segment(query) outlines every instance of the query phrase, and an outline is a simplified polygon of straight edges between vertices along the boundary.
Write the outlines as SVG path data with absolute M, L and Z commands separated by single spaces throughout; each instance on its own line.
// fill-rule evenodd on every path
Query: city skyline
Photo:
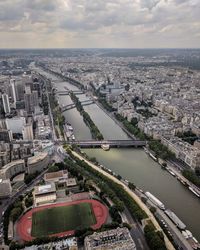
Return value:
M 200 19 L 199 14 L 200 2 L 196 0 L 186 0 L 182 1 L 178 0 L 138 0 L 134 1 L 128 0 L 113 0 L 105 1 L 77 0 L 73 1 L 69 0 L 37 0 L 33 1 L 21 0 L 5 0 L 0 2 L 0 11 L 1 15 L 0 22 L 0 33 L 1 37 L 0 44 L 0 48 L 101 48 L 199 48 L 200 36 Z

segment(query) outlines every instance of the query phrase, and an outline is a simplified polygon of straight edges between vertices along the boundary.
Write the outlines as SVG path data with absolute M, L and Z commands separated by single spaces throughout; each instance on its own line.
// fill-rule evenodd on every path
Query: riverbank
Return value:
M 102 174 L 116 183 L 122 186 L 126 192 L 130 195 L 140 208 L 146 213 L 148 217 L 151 221 L 157 230 L 161 231 L 164 235 L 164 239 L 167 249 L 171 250 L 175 250 L 175 249 L 167 237 L 164 233 L 157 221 L 151 212 L 148 208 L 133 191 L 129 188 L 122 182 L 115 177 L 108 173 L 103 170 L 97 166 L 93 163 L 87 160 L 81 156 L 81 155 L 74 151 L 72 151 L 72 154 L 76 157 L 83 161 L 84 161 L 91 167 Z
M 149 145 L 149 150 L 151 151 L 150 156 L 152 159 L 157 161 L 157 158 L 159 158 L 165 162 L 168 159 L 172 159 L 175 157 L 173 153 L 172 153 L 164 146 L 158 141 L 151 141 Z M 189 190 L 191 194 L 197 196 L 195 197 L 200 197 L 200 189 L 193 183 L 189 180 L 185 178 L 181 172 L 177 170 L 176 165 L 171 160 L 169 168 L 170 169 L 169 173 L 173 173 L 173 170 L 171 168 L 173 167 L 174 170 L 178 171 L 177 178 L 177 181 L 180 181 L 182 184 L 181 180 L 183 180 L 192 190 L 189 189 Z M 116 124 L 122 128 L 125 133 L 131 138 L 133 139 L 137 139 L 134 135 L 129 132 L 124 126 L 122 122 L 118 121 L 113 114 L 107 110 L 97 101 L 95 101 L 96 105 L 104 111 Z M 144 151 L 149 155 L 149 154 L 145 149 Z M 155 153 L 157 154 L 157 157 L 155 157 Z M 169 161 L 166 162 L 168 162 L 167 165 L 169 165 Z M 194 193 L 193 191 L 194 189 Z

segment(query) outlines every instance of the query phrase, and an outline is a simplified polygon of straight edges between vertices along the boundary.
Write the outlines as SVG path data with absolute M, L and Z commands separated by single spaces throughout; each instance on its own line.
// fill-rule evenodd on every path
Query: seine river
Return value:
M 160 166 L 154 161 L 141 149 L 128 148 L 130 149 L 112 149 L 109 151 L 104 151 L 101 149 L 85 149 L 84 151 L 91 157 L 96 157 L 99 162 L 122 176 L 126 179 L 134 183 L 145 191 L 149 191 L 152 193 L 164 203 L 166 207 L 174 211 L 181 220 L 187 225 L 187 229 L 191 231 L 196 238 L 200 241 L 200 200 L 195 196 L 185 187 L 166 171 L 162 170 Z M 91 104 L 91 105 L 83 107 L 89 114 L 103 135 L 105 139 L 128 139 L 128 137 L 122 129 L 106 114 L 95 104 Z M 88 127 L 84 124 L 83 120 L 78 111 L 75 108 L 63 113 L 66 119 L 73 126 L 76 139 L 91 139 L 91 135 Z M 78 89 L 67 82 L 60 82 L 56 81 L 55 86 L 59 91 L 64 89 L 65 86 L 73 90 Z M 69 96 L 59 96 L 59 103 L 66 105 L 72 103 Z M 81 100 L 85 100 L 89 98 L 84 94 L 82 95 L 77 95 Z M 54 80 L 59 80 L 54 76 L 47 73 L 44 74 Z

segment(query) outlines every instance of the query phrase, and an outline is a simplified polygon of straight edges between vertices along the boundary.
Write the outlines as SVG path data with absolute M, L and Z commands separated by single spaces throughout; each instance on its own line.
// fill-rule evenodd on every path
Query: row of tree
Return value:
M 195 172 L 191 170 L 186 170 L 186 169 L 182 171 L 183 176 L 186 178 L 198 187 L 200 188 L 200 177 L 196 175 L 196 174 Z
M 10 240 L 8 238 L 8 232 L 9 222 L 11 219 L 14 223 L 16 221 L 23 212 L 24 210 L 22 202 L 23 198 L 21 195 L 15 202 L 10 205 L 9 205 L 4 214 L 3 222 L 4 234 L 4 240 L 6 245 L 8 245 L 10 244 Z
M 150 249 L 155 250 L 165 250 L 167 249 L 165 245 L 164 239 L 164 235 L 160 231 L 156 231 L 153 225 L 149 224 L 144 227 L 144 234 L 148 245 Z
M 160 141 L 156 140 L 149 142 L 149 146 L 150 150 L 154 151 L 156 155 L 156 157 L 161 158 L 164 160 L 170 159 L 174 159 L 175 158 L 175 154 L 170 151 L 167 147 L 168 146 L 163 145 Z
M 113 106 L 109 104 L 105 98 L 99 98 L 98 100 L 99 102 L 103 107 L 104 108 L 108 111 L 111 112 L 116 111 L 116 109 L 112 107 Z
M 119 114 L 117 113 L 115 113 L 115 117 L 118 121 L 122 122 L 124 126 L 130 133 L 134 135 L 138 138 L 142 140 L 145 140 L 147 137 L 138 127 L 137 125 L 138 123 L 136 118 L 133 118 L 130 123 L 126 118 L 125 118 Z

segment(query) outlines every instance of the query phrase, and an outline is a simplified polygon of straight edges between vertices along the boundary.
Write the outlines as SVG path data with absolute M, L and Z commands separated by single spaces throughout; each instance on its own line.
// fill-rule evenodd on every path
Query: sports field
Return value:
M 50 235 L 62 232 L 73 230 L 90 227 L 92 225 L 96 224 L 96 220 L 91 203 L 79 203 L 81 204 L 76 204 L 68 206 L 55 207 L 51 207 L 43 210 L 34 212 L 32 216 L 32 226 L 31 235 L 34 237 L 38 237 Z

